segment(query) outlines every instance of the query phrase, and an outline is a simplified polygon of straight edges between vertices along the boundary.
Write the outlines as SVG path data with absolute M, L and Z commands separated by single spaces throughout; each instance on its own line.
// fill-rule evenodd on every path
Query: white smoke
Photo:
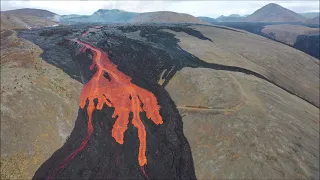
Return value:
M 55 15 L 52 17 L 52 21 L 53 20 L 57 22 L 60 22 L 60 15 Z

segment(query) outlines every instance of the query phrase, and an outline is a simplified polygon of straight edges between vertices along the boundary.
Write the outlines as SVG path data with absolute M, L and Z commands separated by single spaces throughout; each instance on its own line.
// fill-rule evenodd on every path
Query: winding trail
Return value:
M 203 111 L 211 111 L 228 112 L 233 112 L 238 111 L 243 107 L 246 105 L 245 101 L 240 101 L 240 102 L 231 107 L 223 108 L 213 107 L 197 106 L 191 106 L 187 105 L 183 106 L 177 106 L 178 109 L 188 110 Z

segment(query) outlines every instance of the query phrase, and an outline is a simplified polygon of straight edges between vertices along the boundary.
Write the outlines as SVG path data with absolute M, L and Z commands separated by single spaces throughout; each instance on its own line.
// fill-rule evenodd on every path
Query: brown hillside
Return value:
M 157 11 L 159 12 L 154 12 L 142 13 L 136 16 L 131 22 L 134 23 L 188 23 L 205 24 L 209 24 L 193 16 L 188 14 L 172 12 L 168 11 Z
M 20 14 L 15 15 L 10 13 L 10 14 L 5 13 L 1 13 L 1 30 L 16 29 L 27 29 L 44 27 L 48 26 L 52 26 L 57 24 L 57 22 L 47 19 L 35 16 L 25 15 L 18 15 Z
M 58 14 L 56 14 L 52 12 L 45 10 L 39 9 L 23 8 L 24 9 L 20 9 L 4 11 L 2 13 L 14 15 L 20 15 L 35 16 L 43 18 L 51 18 Z
M 1 179 L 31 179 L 34 173 L 41 163 L 51 156 L 52 153 L 63 144 L 74 126 L 74 121 L 78 108 L 78 99 L 82 85 L 77 81 L 72 79 L 61 70 L 47 63 L 40 58 L 40 55 L 43 51 L 37 46 L 29 41 L 17 37 L 17 33 L 12 30 L 1 31 L 1 131 L 1 164 Z
M 296 179 L 319 178 L 319 109 L 316 107 L 270 83 L 256 77 L 237 72 L 219 71 L 208 68 L 192 68 L 186 67 L 176 73 L 165 87 L 176 104 L 183 119 L 184 125 L 184 132 L 191 146 L 195 164 L 197 179 Z M 213 27 L 192 26 L 205 36 L 211 38 L 213 42 L 200 40 L 185 33 L 168 31 L 175 34 L 180 41 L 180 47 L 207 62 L 248 68 L 262 74 L 280 84 L 294 91 L 299 92 L 313 99 L 319 99 L 319 67 L 318 60 L 308 55 L 290 47 L 250 33 L 240 32 Z
M 311 28 L 306 26 L 298 25 L 281 24 L 279 25 L 269 25 L 265 26 L 262 30 L 262 33 L 266 35 L 270 35 L 270 37 L 276 39 L 276 40 L 292 46 L 293 45 L 294 45 L 299 35 L 319 35 L 319 28 Z

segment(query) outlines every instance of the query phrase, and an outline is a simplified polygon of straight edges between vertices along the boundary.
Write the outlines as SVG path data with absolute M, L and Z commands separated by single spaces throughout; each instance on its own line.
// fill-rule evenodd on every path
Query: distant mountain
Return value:
M 153 12 L 143 13 L 139 14 L 133 18 L 131 22 L 134 23 L 187 23 L 204 24 L 208 24 L 208 23 L 191 15 L 182 13 L 179 13 L 167 11 L 159 11 L 157 12 Z
M 92 16 L 90 15 L 63 15 L 61 16 L 60 16 L 58 21 L 61 23 L 68 24 L 84 23 L 89 23 L 91 21 L 90 17 Z
M 113 22 L 117 23 L 128 22 L 134 18 L 137 14 L 138 13 L 124 11 L 116 9 L 107 10 L 103 9 L 99 9 L 99 10 L 94 13 L 93 13 L 92 17 L 97 18 L 103 19 L 106 22 Z
M 254 12 L 254 13 L 245 18 L 245 21 L 248 22 L 303 22 L 307 19 L 301 15 L 298 14 L 277 4 L 273 3 L 270 3 Z
M 112 23 L 127 23 L 133 19 L 137 14 L 138 13 L 124 11 L 116 9 L 109 9 L 111 10 L 103 9 L 99 9 L 99 10 L 95 12 L 91 15 L 87 16 L 75 15 L 69 15 L 61 16 L 60 18 L 60 22 L 65 23 Z
M 201 17 L 196 17 L 201 20 L 209 23 L 213 23 L 217 22 L 217 20 L 213 18 L 200 16 Z
M 219 22 L 240 22 L 244 20 L 246 18 L 244 17 L 243 17 L 237 14 L 233 14 L 228 16 L 223 16 L 223 15 L 218 17 L 217 19 L 216 17 L 216 21 Z
M 105 24 L 112 23 L 193 23 L 206 24 L 206 22 L 188 14 L 177 13 L 173 12 L 165 11 L 156 12 L 142 13 L 138 14 L 138 13 L 123 11 L 124 10 L 112 9 L 109 10 L 105 9 L 100 9 L 91 15 L 68 15 L 60 16 L 59 22 L 67 24 L 86 23 L 107 23 Z
M 320 16 L 310 19 L 308 19 L 308 20 L 304 22 L 307 24 L 312 24 L 319 25 L 320 23 Z
M 241 15 L 237 14 L 232 14 L 227 17 L 243 17 Z
M 305 13 L 298 13 L 301 15 L 305 17 L 306 18 L 310 19 L 315 18 L 319 16 L 320 16 L 320 12 L 309 12 Z
M 71 14 L 69 15 L 62 15 L 59 17 L 68 18 L 76 18 L 81 17 L 86 15 Z

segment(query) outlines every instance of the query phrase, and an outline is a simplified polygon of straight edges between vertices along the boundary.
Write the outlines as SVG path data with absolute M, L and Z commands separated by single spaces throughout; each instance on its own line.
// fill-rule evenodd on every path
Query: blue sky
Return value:
M 127 11 L 138 12 L 163 11 L 171 11 L 190 14 L 196 16 L 206 16 L 215 18 L 221 15 L 239 14 L 241 15 L 250 14 L 261 7 L 272 2 L 299 13 L 306 12 L 319 12 L 319 1 L 247 1 L 90 1 L 86 0 L 80 1 L 42 1 L 38 0 L 34 1 L 19 1 L 1 0 L 1 11 L 22 8 L 34 8 L 45 9 L 62 15 L 67 14 L 78 14 L 89 15 L 98 10 L 99 9 L 119 9 Z

